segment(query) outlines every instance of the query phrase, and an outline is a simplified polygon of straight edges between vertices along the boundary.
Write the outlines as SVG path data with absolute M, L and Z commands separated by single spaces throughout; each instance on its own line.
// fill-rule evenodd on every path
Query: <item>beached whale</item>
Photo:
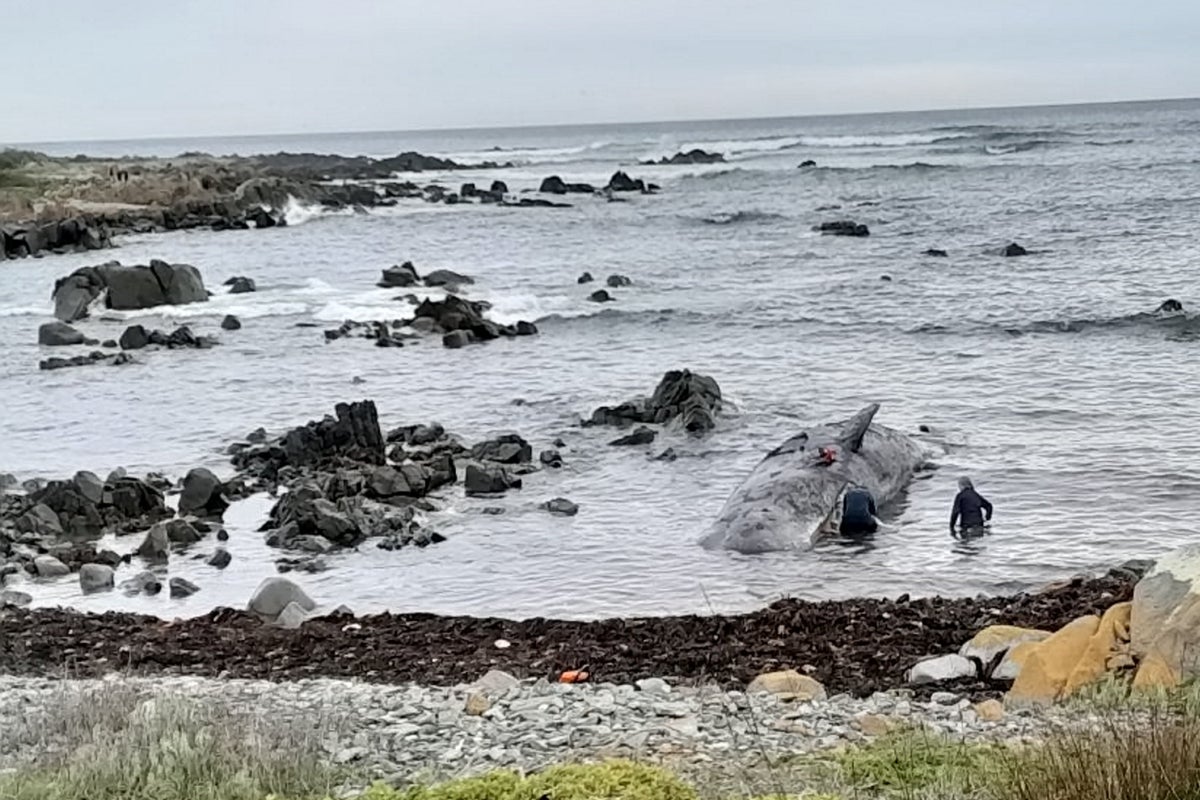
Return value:
M 897 497 L 925 461 L 921 445 L 901 432 L 871 423 L 880 405 L 871 404 L 846 421 L 816 426 L 794 436 L 766 456 L 730 497 L 700 544 L 712 549 L 722 548 L 747 554 L 809 548 L 820 539 L 835 532 L 840 521 L 842 495 L 848 487 L 857 484 L 870 490 L 880 508 Z

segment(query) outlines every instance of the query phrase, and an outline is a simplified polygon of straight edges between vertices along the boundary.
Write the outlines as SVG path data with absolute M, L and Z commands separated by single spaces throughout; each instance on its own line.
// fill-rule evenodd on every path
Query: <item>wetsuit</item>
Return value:
M 982 528 L 985 520 L 990 521 L 993 513 L 993 507 L 991 503 L 972 488 L 965 488 L 958 493 L 954 501 L 950 523 L 951 534 L 955 534 L 955 525 L 961 520 L 963 532 Z
M 873 497 L 866 489 L 858 488 L 853 488 L 844 495 L 842 515 L 839 529 L 840 533 L 851 535 L 873 533 L 877 530 L 876 513 L 876 507 Z

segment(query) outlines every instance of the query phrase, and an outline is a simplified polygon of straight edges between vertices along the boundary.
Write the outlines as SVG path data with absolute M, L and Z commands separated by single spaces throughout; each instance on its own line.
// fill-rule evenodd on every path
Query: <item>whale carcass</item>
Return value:
M 924 452 L 917 442 L 898 431 L 871 423 L 880 405 L 871 404 L 844 422 L 821 425 L 797 434 L 767 455 L 728 499 L 714 524 L 700 542 L 709 549 L 723 548 L 747 554 L 809 548 L 822 537 L 836 531 L 840 517 L 842 496 L 849 486 L 860 485 L 870 490 L 879 506 L 889 503 L 904 489 L 924 462 Z

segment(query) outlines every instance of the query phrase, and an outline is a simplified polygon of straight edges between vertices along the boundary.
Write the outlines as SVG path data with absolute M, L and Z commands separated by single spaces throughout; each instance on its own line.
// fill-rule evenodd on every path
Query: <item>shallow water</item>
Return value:
M 430 549 L 386 553 L 372 547 L 332 558 L 330 572 L 300 579 L 317 599 L 367 610 L 580 617 L 740 610 L 786 594 L 810 597 L 1006 591 L 1167 549 L 1191 538 L 1197 485 L 1196 372 L 1189 368 L 1200 320 L 1144 316 L 1168 296 L 1194 305 L 1195 222 L 1200 204 L 1200 102 L 642 126 L 351 136 L 288 141 L 90 144 L 65 151 L 134 152 L 315 150 L 383 154 L 410 148 L 453 157 L 525 161 L 509 170 L 420 177 L 534 188 L 545 175 L 601 182 L 618 166 L 663 185 L 663 194 L 614 203 L 572 195 L 570 209 L 508 209 L 415 203 L 366 215 L 322 215 L 284 229 L 127 237 L 112 254 L 52 257 L 0 264 L 0 472 L 58 478 L 79 469 L 182 472 L 201 463 L 229 474 L 224 447 L 260 425 L 276 431 L 328 413 L 337 401 L 371 397 L 386 427 L 435 419 L 470 441 L 497 430 L 518 430 L 539 449 L 565 438 L 566 469 L 536 474 L 501 502 L 464 499 L 458 486 L 432 521 L 450 540 Z M 909 431 L 927 423 L 934 475 L 913 485 L 904 506 L 891 511 L 900 529 L 863 547 L 825 546 L 817 552 L 748 557 L 704 551 L 694 543 L 740 480 L 766 452 L 807 423 L 843 418 L 872 400 L 884 404 L 878 421 Z M 139 365 L 38 372 L 37 325 L 50 318 L 52 282 L 74 268 L 110 258 L 140 264 L 152 257 L 195 264 L 217 295 L 211 302 L 78 326 L 98 339 L 116 338 L 128 318 L 160 325 L 184 322 L 223 341 L 212 351 L 138 353 Z M 404 317 L 396 292 L 373 288 L 380 269 L 407 259 L 420 269 L 451 268 L 476 277 L 470 296 L 492 301 L 499 320 L 538 319 L 542 335 L 448 352 L 433 341 L 395 351 L 352 339 L 325 344 L 320 331 L 296 323 Z M 703 439 L 667 433 L 650 450 L 609 448 L 612 432 L 577 426 L 594 407 L 649 392 L 664 371 L 680 366 L 713 375 L 737 408 Z M 258 497 L 230 510 L 232 566 L 222 574 L 182 557 L 170 567 L 203 587 L 189 600 L 129 599 L 117 593 L 81 598 L 73 580 L 33 588 L 38 601 L 179 615 L 242 603 L 274 565 L 255 528 L 270 503 Z M 998 508 L 992 536 L 957 544 L 946 530 L 956 477 L 965 471 Z M 731 163 L 694 167 L 640 167 L 635 160 L 716 142 Z M 597 307 L 575 279 L 581 271 L 631 276 L 615 303 Z M 870 225 L 867 240 L 817 236 L 812 225 L 843 217 Z M 575 519 L 550 517 L 537 504 L 559 495 L 582 506 Z M 247 274 L 260 285 L 254 295 L 223 296 L 224 279 Z M 992 253 L 1014 239 L 1032 250 L 1026 258 L 1004 259 Z M 245 328 L 224 334 L 216 327 L 225 313 L 238 314 Z M 681 454 L 674 463 L 652 460 L 667 445 Z M 926 258 L 928 247 L 946 248 L 949 259 Z M 487 505 L 504 505 L 502 517 L 479 513 Z

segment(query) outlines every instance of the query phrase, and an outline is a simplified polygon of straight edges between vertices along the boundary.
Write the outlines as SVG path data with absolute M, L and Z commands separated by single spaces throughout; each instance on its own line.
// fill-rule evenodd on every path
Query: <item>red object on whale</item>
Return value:
M 822 448 L 818 448 L 818 455 L 823 465 L 826 466 L 832 465 L 836 460 L 836 449 L 832 448 L 820 447 Z

